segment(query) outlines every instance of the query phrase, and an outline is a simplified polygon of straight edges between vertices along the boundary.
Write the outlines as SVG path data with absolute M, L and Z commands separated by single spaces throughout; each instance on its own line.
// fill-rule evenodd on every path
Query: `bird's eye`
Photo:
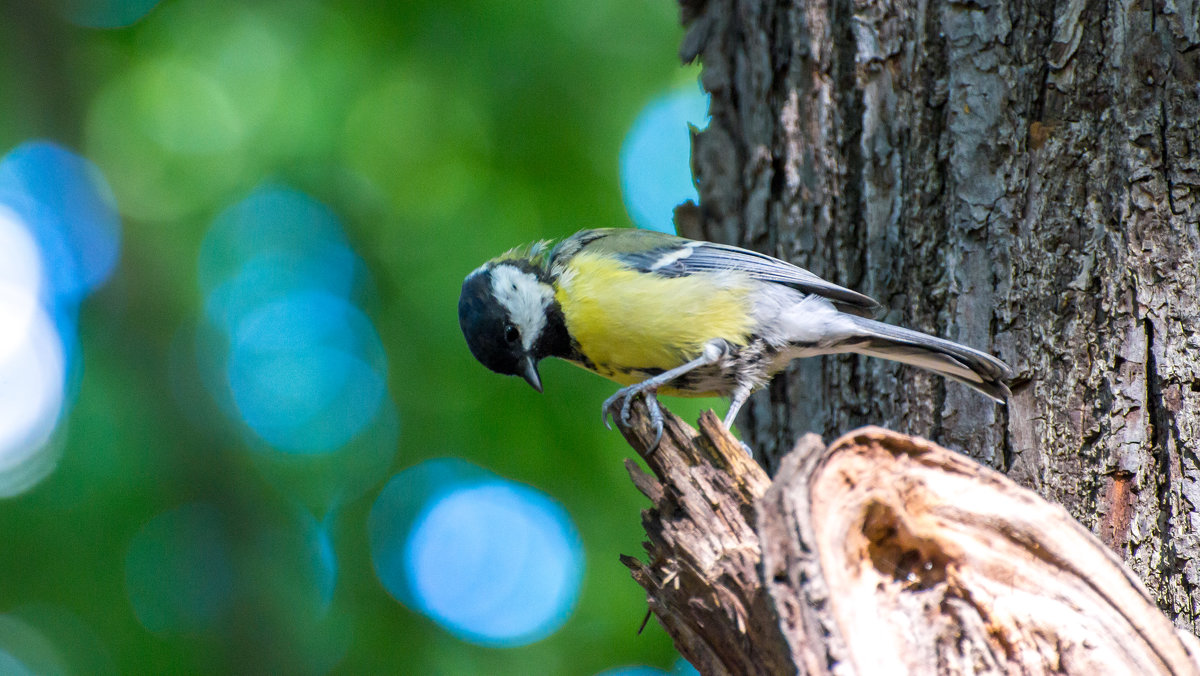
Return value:
M 519 338 L 519 333 L 516 327 L 511 324 L 505 325 L 504 334 L 505 340 L 509 343 L 516 343 Z

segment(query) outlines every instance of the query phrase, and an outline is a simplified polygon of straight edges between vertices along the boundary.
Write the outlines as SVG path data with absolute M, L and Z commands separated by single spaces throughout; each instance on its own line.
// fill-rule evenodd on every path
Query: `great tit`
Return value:
M 731 402 L 723 423 L 728 429 L 747 398 L 796 358 L 851 352 L 893 360 L 924 368 L 966 385 L 1003 404 L 1011 393 L 1003 380 L 1012 376 L 1009 367 L 993 356 L 953 342 L 869 319 L 879 303 L 864 295 L 826 281 L 808 271 L 769 256 L 740 248 L 632 228 L 583 230 L 557 244 L 541 242 L 510 251 L 482 265 L 465 278 L 459 302 L 459 322 L 471 352 L 484 365 L 497 373 L 522 376 L 535 390 L 543 391 L 537 365 L 545 357 L 558 357 L 624 385 L 602 405 L 602 419 L 607 426 L 610 414 L 628 426 L 631 401 L 643 396 L 659 439 L 663 423 L 655 393 L 679 396 L 728 396 Z

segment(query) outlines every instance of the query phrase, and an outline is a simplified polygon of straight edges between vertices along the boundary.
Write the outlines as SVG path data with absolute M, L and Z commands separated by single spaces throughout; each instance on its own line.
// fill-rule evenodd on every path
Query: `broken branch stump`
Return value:
M 701 416 L 699 432 L 668 413 L 661 445 L 645 453 L 654 436 L 640 406 L 631 426 L 622 432 L 652 470 L 649 474 L 627 459 L 631 480 L 653 503 L 644 513 L 647 560 L 621 557 L 646 592 L 649 606 L 683 655 L 704 674 L 861 674 L 910 673 L 1199 674 L 1200 641 L 1172 625 L 1117 557 L 1062 509 L 976 462 L 921 439 L 870 426 L 845 435 L 827 447 L 815 434 L 802 437 L 772 482 L 710 411 Z

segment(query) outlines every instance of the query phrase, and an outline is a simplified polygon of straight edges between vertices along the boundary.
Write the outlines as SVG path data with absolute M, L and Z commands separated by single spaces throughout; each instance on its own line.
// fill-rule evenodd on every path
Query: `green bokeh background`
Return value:
M 58 433 L 65 446 L 59 470 L 30 493 L 0 503 L 0 612 L 39 616 L 51 642 L 78 644 L 89 673 L 306 673 L 344 650 L 334 673 L 480 674 L 589 674 L 631 663 L 669 669 L 678 656 L 656 622 L 637 635 L 647 606 L 617 555 L 641 553 L 640 511 L 647 504 L 626 478 L 621 460 L 631 454 L 618 435 L 600 426 L 599 406 L 615 385 L 561 362 L 543 364 L 544 396 L 517 379 L 497 377 L 472 360 L 459 333 L 455 308 L 462 277 L 479 263 L 521 242 L 564 236 L 584 227 L 629 225 L 618 188 L 618 151 L 641 107 L 699 74 L 678 64 L 678 9 L 670 0 L 321 2 L 314 0 L 166 0 L 130 28 L 99 30 L 71 26 L 50 3 L 0 1 L 0 154 L 33 137 L 55 140 L 97 163 L 114 189 L 124 224 L 121 259 L 111 281 L 84 304 L 79 322 L 84 369 L 74 405 Z M 401 433 L 392 468 L 366 494 L 329 516 L 339 572 L 331 611 L 321 621 L 307 621 L 291 590 L 288 561 L 267 562 L 256 592 L 239 601 L 235 621 L 218 631 L 188 636 L 151 634 L 138 624 L 126 594 L 123 566 L 132 537 L 152 516 L 199 500 L 221 505 L 245 541 L 294 510 L 288 495 L 263 477 L 215 413 L 178 394 L 172 362 L 180 334 L 201 312 L 195 267 L 200 243 L 213 217 L 267 179 L 287 183 L 333 208 L 375 283 L 366 308 L 387 350 Z M 460 456 L 501 476 L 531 485 L 561 501 L 575 521 L 585 546 L 586 568 L 578 608 L 560 631 L 533 645 L 499 650 L 466 644 L 393 600 L 372 573 L 365 526 L 371 502 L 391 474 L 431 457 Z M 688 418 L 714 402 L 674 400 L 667 405 Z M 53 617 L 63 609 L 82 622 Z

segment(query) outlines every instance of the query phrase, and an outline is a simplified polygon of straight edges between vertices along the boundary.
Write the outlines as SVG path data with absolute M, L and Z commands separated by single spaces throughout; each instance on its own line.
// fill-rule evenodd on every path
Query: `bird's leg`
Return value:
M 630 421 L 630 409 L 632 401 L 636 396 L 643 396 L 656 434 L 654 442 L 646 451 L 651 451 L 657 447 L 663 433 L 663 415 L 655 395 L 659 387 L 695 369 L 715 363 L 726 353 L 727 348 L 724 341 L 712 341 L 705 345 L 701 356 L 680 366 L 663 372 L 644 381 L 622 388 L 606 400 L 602 406 L 602 422 L 610 429 L 609 419 L 610 415 L 624 426 L 628 426 Z M 620 401 L 619 414 L 613 410 Z
M 723 421 L 723 425 L 728 432 L 731 428 L 742 405 L 746 402 L 754 387 L 749 383 L 739 383 L 734 389 L 731 394 L 730 406 Z M 751 448 L 744 442 L 739 441 L 744 451 L 754 460 L 755 456 Z
M 744 382 L 737 385 L 734 389 L 731 394 L 730 406 L 724 419 L 723 424 L 726 430 L 730 430 L 740 409 L 746 401 L 751 393 L 752 389 L 752 384 Z

